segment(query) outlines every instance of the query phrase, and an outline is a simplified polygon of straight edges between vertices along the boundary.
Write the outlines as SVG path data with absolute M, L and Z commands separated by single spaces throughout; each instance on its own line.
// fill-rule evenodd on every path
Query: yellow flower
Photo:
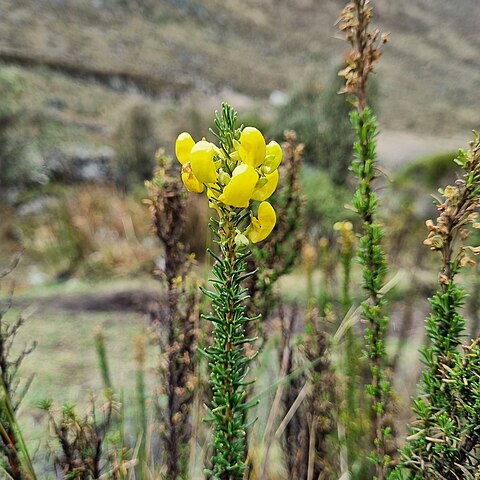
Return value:
M 234 169 L 231 180 L 225 187 L 222 194 L 220 195 L 219 200 L 223 203 L 230 206 L 244 208 L 248 206 L 256 184 L 258 180 L 258 174 L 252 166 L 244 164 L 241 164 Z
M 276 214 L 270 203 L 266 202 L 262 202 L 259 206 L 258 211 L 258 218 L 253 217 L 251 223 L 247 229 L 246 233 L 251 242 L 257 243 L 267 238 L 272 231 L 276 223 Z
M 203 140 L 196 143 L 191 150 L 190 155 L 190 160 L 193 172 L 196 178 L 202 183 L 208 184 L 216 182 L 217 178 L 217 174 L 215 164 L 213 159 L 215 152 L 214 145 L 209 142 Z
M 265 159 L 266 149 L 265 139 L 259 130 L 253 127 L 245 127 L 242 132 L 239 141 L 240 145 L 239 150 L 239 155 L 243 162 L 255 168 L 262 164 L 263 160 Z
M 177 138 L 175 145 L 175 151 L 177 158 L 182 165 L 189 161 L 190 157 L 190 153 L 192 148 L 195 144 L 194 140 L 189 133 L 183 131 Z
M 266 176 L 266 183 L 262 186 L 260 188 L 256 188 L 253 193 L 252 199 L 258 201 L 263 201 L 269 198 L 273 194 L 277 187 L 279 180 L 279 173 L 277 169 L 274 172 Z
M 267 174 L 271 173 L 277 169 L 281 162 L 283 154 L 282 150 L 279 144 L 275 141 L 271 141 L 266 147 L 266 157 L 262 167 L 262 171 Z
M 181 177 L 184 184 L 186 188 L 189 192 L 198 193 L 203 193 L 205 186 L 194 176 L 190 162 L 187 162 L 182 166 Z
M 343 232 L 347 231 L 351 231 L 353 230 L 353 226 L 351 222 L 347 221 L 339 221 L 341 222 L 336 222 L 333 227 L 335 231 Z

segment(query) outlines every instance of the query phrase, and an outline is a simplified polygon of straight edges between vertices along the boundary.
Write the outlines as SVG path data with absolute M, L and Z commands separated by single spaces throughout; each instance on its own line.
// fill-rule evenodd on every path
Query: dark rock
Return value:
M 57 150 L 51 153 L 46 159 L 46 167 L 50 174 L 50 178 L 54 180 L 66 183 L 93 182 L 107 182 L 111 180 L 112 176 L 112 166 L 114 154 L 114 150 L 107 146 L 96 149 L 91 149 L 83 147 L 70 148 L 69 150 Z

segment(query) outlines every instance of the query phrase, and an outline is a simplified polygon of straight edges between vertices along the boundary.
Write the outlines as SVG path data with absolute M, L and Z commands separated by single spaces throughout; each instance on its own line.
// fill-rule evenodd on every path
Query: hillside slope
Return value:
M 223 0 L 0 0 L 0 59 L 27 68 L 43 65 L 63 71 L 66 75 L 107 84 L 108 88 L 141 92 L 159 100 L 177 100 L 192 90 L 209 97 L 223 88 L 256 98 L 266 99 L 273 90 L 290 91 L 310 77 L 324 81 L 338 65 L 346 49 L 334 24 L 346 0 Z M 480 122 L 480 98 L 477 93 L 480 82 L 480 36 L 478 32 L 480 5 L 477 0 L 450 1 L 446 0 L 376 0 L 376 20 L 383 30 L 391 32 L 391 41 L 385 48 L 379 72 L 382 95 L 382 119 L 386 129 L 415 130 L 438 134 L 454 133 L 477 127 Z

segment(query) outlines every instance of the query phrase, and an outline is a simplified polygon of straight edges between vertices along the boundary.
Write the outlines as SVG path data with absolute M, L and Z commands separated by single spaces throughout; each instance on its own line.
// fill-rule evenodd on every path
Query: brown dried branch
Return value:
M 388 41 L 388 34 L 381 34 L 378 29 L 373 30 L 369 30 L 370 25 L 372 18 L 373 10 L 369 0 L 353 0 L 346 5 L 342 12 L 338 22 L 340 30 L 344 33 L 345 40 L 351 44 L 352 49 L 348 54 L 346 60 L 346 67 L 338 73 L 345 78 L 345 85 L 340 92 L 351 94 L 358 98 L 354 105 L 361 111 L 367 106 L 367 84 L 369 74 L 373 72 L 375 65 L 378 61 L 381 55 L 380 46 Z
M 193 257 L 187 254 L 187 250 L 182 241 L 185 229 L 186 196 L 175 164 L 160 151 L 157 155 L 158 166 L 151 181 L 146 183 L 150 198 L 145 202 L 150 206 L 155 234 L 165 247 L 165 266 L 157 275 L 166 279 L 167 288 L 165 305 L 158 304 L 151 309 L 152 324 L 156 331 L 159 346 L 166 361 L 158 368 L 164 387 L 158 390 L 167 396 L 167 404 L 165 408 L 157 406 L 167 461 L 167 480 L 174 480 L 186 475 L 185 469 L 188 462 L 188 442 L 191 432 L 190 412 L 193 404 L 195 352 L 198 335 L 197 328 L 199 312 L 198 307 L 199 302 L 197 285 L 188 285 L 187 276 L 193 264 Z

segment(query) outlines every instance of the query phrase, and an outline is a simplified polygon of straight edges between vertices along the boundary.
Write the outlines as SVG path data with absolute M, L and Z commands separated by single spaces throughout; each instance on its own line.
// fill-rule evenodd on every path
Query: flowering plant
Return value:
M 248 365 L 254 356 L 246 354 L 245 345 L 254 342 L 256 338 L 246 338 L 245 325 L 260 316 L 250 318 L 245 313 L 248 296 L 242 282 L 255 272 L 245 272 L 250 242 L 257 243 L 268 237 L 276 223 L 276 214 L 271 204 L 266 201 L 276 189 L 279 178 L 278 167 L 282 158 L 282 148 L 275 142 L 266 143 L 260 131 L 252 127 L 236 127 L 237 113 L 227 104 L 223 104 L 221 117 L 217 112 L 215 122 L 218 132 L 211 132 L 218 141 L 218 145 L 203 139 L 195 143 L 190 134 L 184 132 L 178 136 L 175 147 L 177 157 L 182 165 L 182 180 L 188 191 L 198 193 L 206 193 L 211 208 L 217 212 L 218 218 L 211 218 L 210 226 L 215 236 L 220 252 L 209 251 L 216 261 L 213 267 L 212 292 L 203 288 L 203 293 L 211 300 L 213 312 L 203 317 L 214 325 L 214 342 L 202 353 L 207 357 L 211 371 L 210 382 L 212 397 L 209 407 L 209 421 L 213 428 L 211 465 L 207 464 L 206 473 L 214 480 L 242 480 L 246 466 L 246 430 L 248 426 L 247 411 L 257 403 L 247 401 Z M 254 207 L 259 203 L 255 217 Z
M 253 127 L 236 128 L 235 125 L 224 133 L 229 134 L 222 138 L 222 129 L 215 135 L 219 139 L 220 147 L 203 139 L 196 143 L 188 132 L 183 132 L 177 138 L 175 148 L 177 157 L 182 166 L 181 178 L 187 190 L 196 193 L 206 193 L 211 207 L 217 210 L 220 216 L 234 209 L 250 209 L 250 222 L 245 229 L 239 229 L 236 233 L 236 241 L 246 246 L 249 240 L 254 243 L 264 240 L 272 231 L 276 222 L 276 214 L 271 204 L 266 201 L 276 190 L 279 179 L 278 167 L 282 159 L 282 151 L 278 142 L 272 141 L 267 145 L 263 136 L 259 130 Z M 222 122 L 227 120 L 226 114 L 233 113 L 225 104 L 222 119 L 217 116 L 216 125 L 228 129 L 232 124 L 223 125 Z M 254 216 L 251 207 L 251 201 L 260 202 L 257 217 Z

